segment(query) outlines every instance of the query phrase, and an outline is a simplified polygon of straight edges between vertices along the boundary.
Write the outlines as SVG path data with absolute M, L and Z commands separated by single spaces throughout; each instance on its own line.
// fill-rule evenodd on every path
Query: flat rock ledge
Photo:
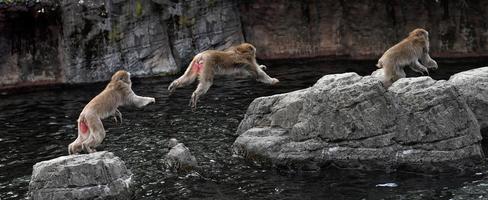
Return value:
M 66 156 L 59 157 L 51 160 L 39 162 L 34 165 L 31 180 L 29 186 L 29 193 L 32 200 L 39 199 L 132 199 L 132 193 L 131 186 L 133 185 L 132 174 L 126 167 L 123 161 L 110 152 L 103 151 L 90 154 L 86 154 Z
M 393 171 L 397 170 L 431 172 L 439 172 L 455 170 L 463 170 L 483 161 L 484 155 L 480 144 L 482 137 L 477 119 L 486 120 L 487 68 L 480 68 L 454 75 L 449 81 L 436 81 L 428 77 L 407 78 L 401 79 L 385 90 L 380 81 L 371 76 L 362 77 L 354 73 L 335 74 L 322 77 L 315 85 L 309 88 L 288 93 L 255 99 L 250 105 L 237 130 L 238 137 L 232 146 L 234 154 L 280 167 L 295 168 L 307 170 L 317 170 L 331 165 L 342 168 Z M 470 80 L 473 75 L 486 78 L 482 81 L 461 81 L 460 79 Z M 471 94 L 470 86 L 476 88 L 477 93 Z M 465 91 L 460 87 L 466 87 Z

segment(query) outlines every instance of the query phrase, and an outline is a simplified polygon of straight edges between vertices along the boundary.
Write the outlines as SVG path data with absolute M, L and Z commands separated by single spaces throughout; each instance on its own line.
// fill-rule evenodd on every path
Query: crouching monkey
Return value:
M 384 86 L 387 88 L 393 84 L 398 79 L 407 77 L 404 71 L 404 67 L 407 65 L 414 71 L 424 74 L 424 73 L 428 74 L 428 69 L 437 69 L 438 67 L 436 61 L 429 56 L 429 34 L 426 30 L 418 28 L 409 33 L 408 37 L 404 39 L 400 42 L 387 50 L 378 61 L 377 66 L 379 68 L 383 68 L 384 72 L 384 76 L 382 81 Z
M 151 97 L 144 97 L 136 95 L 132 90 L 131 87 L 130 73 L 120 70 L 113 75 L 109 83 L 104 90 L 90 101 L 83 109 L 77 121 L 78 125 L 78 138 L 68 146 L 68 154 L 77 154 L 84 150 L 89 153 L 96 152 L 95 148 L 102 142 L 106 134 L 104 127 L 101 120 L 110 116 L 119 117 L 122 121 L 122 116 L 120 112 L 117 108 L 120 106 L 128 105 L 132 105 L 139 108 L 145 106 L 150 103 L 154 103 L 155 99 Z

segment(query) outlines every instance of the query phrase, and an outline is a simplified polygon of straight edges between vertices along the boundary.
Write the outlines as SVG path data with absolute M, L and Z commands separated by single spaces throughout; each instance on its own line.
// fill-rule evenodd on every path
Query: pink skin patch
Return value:
M 201 73 L 200 72 L 203 67 L 203 60 L 199 59 L 201 60 L 197 60 L 199 61 L 193 63 L 192 67 L 192 71 L 197 73 Z
M 88 133 L 88 127 L 85 122 L 79 122 L 79 128 L 81 132 L 81 133 L 85 134 Z

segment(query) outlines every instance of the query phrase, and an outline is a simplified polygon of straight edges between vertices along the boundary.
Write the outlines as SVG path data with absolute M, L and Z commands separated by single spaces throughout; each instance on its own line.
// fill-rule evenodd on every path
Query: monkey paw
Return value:
M 275 78 L 272 78 L 271 85 L 275 85 L 275 84 L 279 83 L 279 80 Z
M 170 93 L 170 94 L 174 93 L 175 89 L 176 91 L 177 86 L 177 82 L 175 81 L 174 81 L 169 85 L 168 89 Z

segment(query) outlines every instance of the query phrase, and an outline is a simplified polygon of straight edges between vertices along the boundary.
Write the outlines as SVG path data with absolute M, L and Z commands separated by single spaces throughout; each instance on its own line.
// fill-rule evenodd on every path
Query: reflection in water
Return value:
M 169 98 L 166 89 L 171 80 L 177 77 L 151 78 L 133 81 L 134 91 L 143 96 L 154 96 L 157 102 L 142 109 L 128 108 L 120 108 L 125 120 L 122 125 L 117 125 L 110 118 L 103 121 L 108 135 L 99 149 L 111 151 L 122 158 L 135 175 L 136 199 L 149 198 L 179 199 L 183 198 L 206 199 L 311 199 L 319 198 L 336 199 L 376 199 L 380 198 L 393 199 L 450 198 L 454 195 L 450 190 L 485 178 L 484 174 L 451 176 L 443 175 L 433 177 L 402 173 L 386 174 L 382 172 L 368 172 L 347 170 L 327 169 L 320 172 L 307 172 L 279 171 L 231 156 L 230 148 L 236 137 L 235 131 L 249 104 L 254 98 L 287 92 L 312 86 L 321 76 L 328 74 L 355 71 L 362 75 L 370 74 L 375 68 L 373 62 L 324 62 L 269 65 L 268 71 L 270 75 L 279 79 L 281 84 L 274 86 L 268 86 L 248 80 L 235 80 L 231 78 L 218 78 L 207 94 L 202 97 L 196 112 L 192 112 L 187 104 L 195 86 L 180 89 Z M 76 138 L 75 121 L 84 105 L 99 92 L 103 89 L 105 83 L 86 85 L 27 93 L 0 96 L 0 199 L 12 199 L 25 198 L 33 164 L 67 154 L 67 145 Z M 173 136 L 190 148 L 200 164 L 200 170 L 187 174 L 181 174 L 164 171 L 162 159 L 167 152 L 166 141 Z M 435 78 L 440 79 L 462 70 L 459 66 L 468 66 L 463 64 L 440 64 L 442 71 L 431 73 Z M 396 183 L 399 187 L 375 187 L 384 183 Z

